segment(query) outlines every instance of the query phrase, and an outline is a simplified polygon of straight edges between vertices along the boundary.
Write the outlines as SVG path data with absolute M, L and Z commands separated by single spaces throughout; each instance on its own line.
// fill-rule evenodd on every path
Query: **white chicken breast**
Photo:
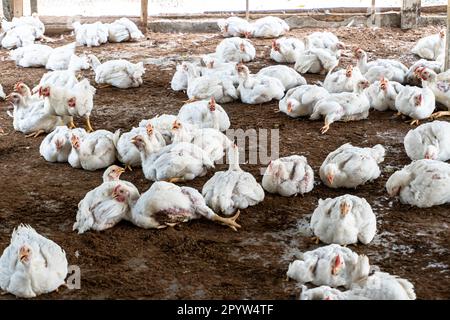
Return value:
M 314 173 L 311 167 L 308 165 L 307 160 L 304 156 L 293 155 L 291 156 L 277 159 L 270 162 L 262 178 L 262 185 L 265 190 L 271 193 L 276 193 L 282 196 L 288 197 L 299 194 L 302 195 L 311 191 L 314 185 Z
M 429 123 L 423 124 L 414 129 L 410 130 L 406 135 L 404 139 L 404 145 L 406 153 L 411 160 L 430 159 L 435 160 L 446 161 L 450 159 L 450 123 L 446 121 L 434 121 Z
M 353 93 L 348 92 L 334 93 L 318 101 L 315 105 L 312 113 L 309 119 L 316 120 L 323 116 L 324 118 L 324 125 L 321 129 L 322 135 L 328 131 L 331 124 L 336 121 L 355 121 L 365 119 L 367 118 L 369 114 L 370 104 L 368 98 L 364 92 L 364 89 L 368 87 L 369 83 L 365 80 L 359 80 L 355 85 Z
M 78 205 L 78 209 L 76 217 L 76 221 L 73 226 L 73 230 L 78 230 L 78 233 L 81 234 L 89 230 L 102 231 L 110 228 L 114 226 L 123 219 L 131 219 L 131 206 L 135 204 L 140 195 L 136 187 L 130 182 L 119 180 L 120 175 L 124 170 L 116 166 L 112 166 L 105 171 L 104 177 L 110 177 L 112 173 L 116 177 L 111 180 L 107 179 L 99 186 L 88 192 Z
M 279 100 L 283 98 L 285 89 L 281 81 L 275 78 L 267 76 L 255 74 L 250 74 L 248 67 L 240 63 L 236 66 L 239 77 L 239 83 L 238 90 L 242 102 L 248 104 L 261 104 L 275 99 Z
M 221 131 L 225 131 L 230 128 L 230 121 L 228 115 L 221 105 L 216 103 L 214 97 L 209 100 L 205 100 L 197 101 L 183 105 L 180 109 L 178 114 L 177 119 L 182 122 L 191 124 L 193 126 L 200 128 L 215 128 Z
M 65 280 L 68 270 L 68 264 L 64 250 L 57 244 L 39 234 L 31 227 L 27 225 L 21 225 L 13 231 L 10 244 L 4 251 L 0 259 L 0 288 L 5 291 L 18 297 L 27 298 L 32 298 L 42 294 L 49 293 L 56 290 L 61 286 L 65 284 Z
M 304 42 L 298 39 L 294 38 L 283 38 L 277 39 L 272 41 L 272 47 L 270 53 L 270 58 L 275 61 L 279 63 L 296 63 L 297 56 L 300 52 L 305 50 L 305 46 Z
M 287 276 L 297 281 L 301 284 L 311 283 L 318 286 L 325 285 L 336 288 L 342 286 L 348 289 L 353 282 L 368 276 L 370 267 L 368 257 L 364 255 L 359 255 L 348 248 L 335 244 L 331 244 L 326 246 L 318 248 L 314 250 L 302 253 L 300 259 L 290 263 L 287 273 Z
M 236 231 L 240 226 L 236 221 L 239 215 L 239 213 L 229 218 L 222 217 L 214 213 L 206 204 L 201 194 L 195 189 L 188 187 L 180 187 L 172 183 L 160 181 L 152 184 L 149 190 L 142 194 L 140 198 L 132 208 L 132 215 L 130 221 L 136 225 L 143 228 L 163 228 L 203 217 L 209 220 L 226 225 Z
M 263 201 L 265 196 L 264 191 L 261 186 L 251 174 L 242 170 L 239 165 L 239 151 L 238 146 L 234 145 L 228 149 L 229 167 L 228 171 L 220 171 L 215 173 L 214 176 L 205 183 L 202 190 L 202 194 L 207 204 L 214 210 L 228 216 L 240 209 L 244 209 L 257 204 Z
M 147 136 L 145 135 L 137 135 L 131 140 L 139 150 L 141 154 L 141 159 L 143 172 L 146 179 L 153 181 L 169 180 L 172 182 L 193 180 L 196 176 L 204 176 L 209 168 L 214 168 L 214 164 L 205 151 L 199 147 L 191 143 L 182 142 L 165 146 L 158 151 L 154 152 Z
M 401 202 L 407 204 L 421 208 L 426 208 L 450 202 L 450 193 L 447 191 L 450 190 L 450 164 L 441 161 L 425 159 L 414 161 L 400 170 L 395 172 L 388 180 L 386 184 L 387 193 L 392 197 L 399 196 Z
M 126 168 L 137 167 L 141 167 L 141 155 L 139 151 L 132 142 L 133 138 L 138 135 L 147 135 L 152 151 L 156 152 L 166 145 L 164 138 L 161 133 L 157 130 L 149 123 L 148 123 L 146 127 L 138 127 L 131 130 L 120 135 L 120 129 L 115 132 L 114 139 L 114 143 L 116 147 L 117 157 L 120 162 L 124 163 Z
M 261 69 L 256 75 L 259 76 L 267 76 L 275 78 L 279 80 L 283 85 L 286 91 L 292 88 L 303 85 L 307 84 L 306 79 L 294 70 L 294 69 L 284 65 L 276 65 L 274 66 L 269 66 Z
M 31 44 L 29 45 L 20 47 L 10 52 L 10 58 L 15 61 L 16 65 L 26 68 L 31 67 L 41 67 L 46 65 L 51 54 L 53 50 L 52 48 L 46 45 L 38 44 Z
M 222 40 L 216 48 L 216 56 L 223 62 L 247 62 L 251 61 L 255 58 L 256 54 L 256 50 L 252 44 L 249 40 L 237 37 L 233 37 Z
M 259 38 L 274 38 L 279 37 L 283 35 L 290 30 L 288 24 L 283 20 L 277 17 L 271 16 L 268 16 L 258 19 L 251 24 L 252 28 L 252 36 Z
M 305 116 L 310 116 L 313 112 L 315 106 L 318 101 L 324 98 L 329 96 L 329 92 L 325 89 L 316 85 L 302 85 L 304 86 L 297 87 L 290 89 L 279 103 L 279 110 L 284 113 L 293 118 Z
M 365 91 L 366 94 L 369 100 L 370 106 L 372 108 L 379 111 L 396 110 L 395 103 L 397 96 L 402 89 L 403 91 L 403 86 L 399 83 L 394 81 L 390 81 L 383 77 L 378 81 L 373 82 Z
M 336 198 L 319 199 L 318 207 L 315 210 L 311 218 L 311 228 L 315 236 L 321 241 L 328 244 L 334 243 L 341 245 L 347 245 L 359 242 L 366 244 L 370 243 L 374 238 L 376 231 L 376 218 L 369 203 L 363 198 L 347 194 Z
M 98 130 L 88 134 L 82 138 L 75 134 L 77 133 L 72 133 L 71 139 L 72 149 L 69 158 L 69 162 L 73 167 L 78 168 L 80 167 L 85 170 L 92 171 L 108 167 L 116 161 L 116 152 L 114 142 L 114 136 L 112 132 L 105 130 Z
M 112 23 L 107 25 L 108 27 L 108 41 L 112 42 L 137 41 L 145 37 L 138 28 L 135 23 L 127 18 L 122 18 L 117 20 Z
M 47 135 L 41 143 L 39 150 L 40 154 L 46 161 L 51 162 L 67 162 L 72 148 L 71 141 L 72 132 L 73 133 L 83 139 L 86 134 L 85 130 L 81 128 L 70 129 L 66 126 L 57 126 L 51 133 Z
M 124 59 L 115 60 L 111 60 L 101 63 L 95 55 L 88 55 L 95 73 L 95 81 L 99 84 L 109 84 L 115 87 L 123 89 L 139 87 L 143 82 L 142 77 L 145 72 L 145 69 L 142 62 L 134 64 Z
M 378 144 L 371 148 L 361 148 L 352 146 L 349 142 L 341 146 L 326 157 L 320 168 L 320 177 L 323 183 L 329 187 L 334 188 L 353 188 L 376 179 L 380 176 L 381 172 L 378 164 L 384 161 L 385 151 L 384 147 Z

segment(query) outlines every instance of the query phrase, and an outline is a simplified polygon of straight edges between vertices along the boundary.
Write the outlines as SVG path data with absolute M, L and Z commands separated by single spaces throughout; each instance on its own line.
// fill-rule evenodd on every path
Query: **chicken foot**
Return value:
M 45 131 L 41 129 L 39 130 L 38 130 L 32 133 L 25 136 L 26 138 L 33 137 L 33 138 L 37 137 L 42 134 L 46 132 Z
M 241 228 L 241 227 L 236 221 L 240 214 L 240 213 L 239 209 L 236 214 L 234 216 L 227 218 L 222 217 L 216 214 L 212 217 L 212 220 L 227 226 L 234 230 L 235 231 L 237 231 L 237 228 Z
M 85 119 L 86 121 L 86 131 L 89 132 L 93 132 L 94 130 L 91 125 L 90 121 L 90 117 L 88 116 L 87 115 Z
M 430 119 L 436 119 L 440 117 L 446 116 L 450 116 L 450 111 L 438 111 L 440 112 L 433 113 L 430 117 Z

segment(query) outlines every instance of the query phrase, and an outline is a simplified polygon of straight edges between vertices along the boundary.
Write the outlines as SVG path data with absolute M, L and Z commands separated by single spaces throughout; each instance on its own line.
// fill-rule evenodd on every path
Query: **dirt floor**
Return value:
M 165 230 L 144 230 L 124 221 L 104 232 L 90 232 L 80 235 L 72 231 L 78 203 L 87 192 L 101 183 L 102 171 L 92 172 L 74 169 L 67 164 L 51 164 L 40 158 L 38 149 L 43 138 L 25 138 L 23 134 L 14 132 L 11 119 L 6 115 L 7 104 L 1 101 L 0 124 L 7 134 L 0 137 L 0 249 L 8 245 L 13 228 L 22 223 L 29 224 L 65 249 L 70 264 L 81 267 L 81 290 L 63 289 L 59 292 L 38 297 L 44 299 L 117 298 L 154 299 L 296 299 L 299 292 L 294 281 L 285 282 L 288 265 L 297 253 L 319 247 L 309 237 L 302 234 L 300 226 L 306 224 L 319 199 L 350 193 L 367 199 L 377 216 L 378 230 L 376 238 L 368 245 L 350 246 L 353 250 L 367 255 L 371 263 L 390 273 L 409 279 L 415 286 L 418 299 L 450 299 L 450 231 L 449 205 L 424 209 L 412 208 L 389 198 L 384 186 L 391 172 L 409 163 L 403 147 L 403 138 L 411 127 L 391 112 L 371 112 L 368 120 L 348 123 L 335 123 L 325 136 L 318 133 L 323 121 L 295 120 L 276 112 L 278 101 L 265 104 L 252 106 L 237 102 L 223 105 L 230 117 L 233 128 L 280 128 L 280 156 L 298 154 L 306 156 L 316 175 L 315 189 L 304 196 L 286 198 L 268 194 L 262 203 L 242 211 L 239 221 L 243 228 L 237 232 L 206 220 L 200 220 Z M 78 52 L 93 52 L 103 59 L 121 58 L 163 64 L 147 64 L 143 87 L 128 90 L 100 89 L 96 93 L 92 122 L 95 128 L 114 131 L 119 128 L 129 130 L 142 119 L 165 113 L 176 114 L 186 98 L 186 94 L 170 90 L 170 80 L 175 68 L 175 61 L 213 51 L 222 38 L 214 34 L 151 34 L 141 43 L 108 44 L 95 48 L 79 47 Z M 350 190 L 326 188 L 318 178 L 318 169 L 328 153 L 347 142 L 360 146 L 384 145 L 387 150 L 382 176 L 373 183 Z M 414 42 L 422 36 L 436 32 L 435 27 L 404 31 L 397 29 L 340 28 L 331 30 L 352 49 L 360 47 L 368 51 L 370 59 L 375 57 L 398 58 L 408 66 L 417 59 L 409 53 Z M 45 69 L 21 69 L 10 61 L 1 61 L 0 66 L 0 80 L 7 94 L 20 79 L 31 86 L 37 84 Z M 253 72 L 274 62 L 268 59 L 271 40 L 252 40 L 257 50 L 257 60 L 248 64 Z M 142 193 L 151 185 L 139 168 L 122 176 L 136 185 Z M 193 180 L 187 185 L 200 189 L 213 174 L 212 170 L 207 176 Z M 261 182 L 260 165 L 241 165 Z M 300 37 L 319 29 L 296 29 L 288 35 Z M 349 50 L 341 63 L 345 66 L 353 59 Z M 73 37 L 66 35 L 55 46 L 73 41 Z M 320 78 L 316 76 L 306 76 L 309 83 Z M 8 55 L 6 50 L 0 50 L 0 60 Z M 92 70 L 83 73 L 93 81 Z M 226 170 L 226 165 L 218 165 L 217 170 Z M 14 298 L 8 294 L 0 298 Z

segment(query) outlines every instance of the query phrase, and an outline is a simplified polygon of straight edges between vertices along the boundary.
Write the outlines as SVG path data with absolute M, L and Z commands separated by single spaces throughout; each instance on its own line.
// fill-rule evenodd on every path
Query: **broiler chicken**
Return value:
M 38 44 L 31 44 L 29 45 L 20 47 L 10 52 L 10 58 L 15 61 L 16 65 L 26 68 L 31 67 L 41 67 L 46 65 L 51 54 L 53 50 L 52 48 L 46 45 Z
M 53 49 L 50 54 L 48 58 L 47 62 L 45 66 L 47 70 L 73 70 L 74 72 L 83 69 L 88 69 L 89 67 L 86 56 L 79 56 L 75 55 L 76 42 L 75 42 L 59 47 Z
M 286 91 L 292 88 L 303 85 L 307 84 L 305 78 L 298 73 L 294 69 L 284 65 L 275 65 L 273 66 L 269 66 L 261 69 L 256 75 L 259 76 L 266 76 L 275 78 L 279 80 L 283 85 Z
M 142 77 L 145 72 L 145 69 L 142 62 L 134 64 L 126 60 L 121 59 L 117 60 L 110 60 L 102 63 L 92 54 L 88 55 L 95 73 L 95 81 L 99 84 L 108 84 L 122 89 L 139 87 L 143 82 Z
M 435 61 L 431 61 L 423 59 L 421 59 L 417 61 L 408 69 L 405 80 L 407 84 L 414 86 L 421 86 L 422 84 L 422 80 L 420 76 L 417 71 L 417 69 L 422 68 L 427 68 L 432 70 L 437 74 L 441 72 L 442 70 L 442 63 Z
M 252 30 L 252 26 L 247 20 L 234 16 L 233 16 L 226 19 L 219 19 L 217 22 L 218 28 L 219 26 L 221 32 L 224 37 L 239 37 L 243 36 L 247 37 L 251 36 Z
M 305 85 L 290 89 L 279 103 L 279 110 L 284 113 L 291 117 L 295 117 L 310 116 L 313 112 L 314 107 L 317 102 L 322 99 L 329 96 L 329 92 L 325 89 L 316 85 Z
M 173 115 L 166 114 L 162 114 L 154 117 L 151 119 L 145 119 L 139 122 L 139 127 L 145 127 L 149 124 L 151 124 L 155 130 L 159 131 L 162 134 L 167 145 L 172 143 L 173 131 L 172 132 L 173 124 L 177 120 L 177 116 Z M 189 124 L 183 123 L 184 126 L 189 126 Z
M 236 231 L 240 226 L 236 221 L 239 215 L 239 212 L 232 217 L 226 218 L 220 216 L 214 213 L 205 203 L 205 201 L 198 191 L 189 187 L 180 187 L 172 183 L 161 181 L 152 184 L 149 190 L 142 194 L 139 199 L 132 208 L 132 215 L 130 221 L 140 227 L 148 229 L 153 228 L 159 229 L 196 219 L 203 217 L 207 219 L 227 226 Z
M 71 139 L 72 133 L 79 137 L 83 139 L 86 134 L 85 130 L 80 128 L 70 129 L 66 126 L 57 126 L 51 133 L 47 135 L 41 143 L 39 150 L 40 154 L 46 161 L 51 162 L 67 162 L 72 148 Z
M 107 25 L 108 29 L 108 41 L 112 42 L 137 41 L 145 37 L 143 34 L 138 28 L 135 23 L 127 18 L 123 18 L 116 20 L 112 23 Z
M 428 208 L 433 206 L 445 204 L 450 202 L 450 194 L 448 191 L 450 187 L 450 164 L 436 160 L 423 159 L 414 161 L 400 170 L 395 172 L 388 180 L 386 184 L 387 193 L 392 197 L 399 196 L 401 202 L 407 204 L 421 208 Z
M 265 190 L 271 193 L 276 193 L 282 196 L 288 197 L 299 194 L 302 195 L 311 191 L 314 185 L 314 173 L 311 167 L 308 165 L 307 160 L 304 156 L 292 155 L 292 156 L 280 158 L 270 162 L 262 178 L 262 185 Z
M 355 121 L 368 118 L 370 106 L 369 100 L 363 90 L 369 86 L 368 80 L 360 80 L 355 83 L 353 92 L 334 93 L 320 100 L 315 104 L 313 112 L 310 118 L 313 120 L 317 120 L 322 116 L 325 118 L 324 125 L 321 129 L 322 135 L 328 131 L 331 124 L 336 121 Z
M 413 119 L 410 123 L 411 125 L 415 124 L 419 124 L 419 121 L 425 119 L 429 118 L 432 114 L 435 108 L 435 96 L 432 90 L 427 86 L 423 88 L 415 87 L 407 85 L 402 88 L 402 89 L 398 94 L 395 101 L 395 107 L 399 114 L 405 115 Z
M 436 118 L 450 115 L 450 75 L 448 72 L 442 73 L 438 75 L 433 70 L 426 68 L 419 68 L 415 71 L 422 80 L 422 87 L 426 88 L 431 90 L 435 97 L 435 101 L 441 103 L 448 111 L 441 111 L 434 113 L 431 117 L 435 119 Z M 423 98 L 426 99 L 426 94 Z
M 418 40 L 414 47 L 411 50 L 412 53 L 417 55 L 422 58 L 430 60 L 435 60 L 439 55 L 445 48 L 445 30 L 441 30 L 438 34 L 427 36 Z
M 323 86 L 329 93 L 352 92 L 354 89 L 356 81 L 357 82 L 364 79 L 358 67 L 353 67 L 352 65 L 348 65 L 346 69 L 342 69 L 334 72 L 328 73 L 323 82 Z
M 230 126 L 230 121 L 228 115 L 224 109 L 220 105 L 216 103 L 214 97 L 209 100 L 205 100 L 197 101 L 183 105 L 180 109 L 177 118 L 179 121 L 191 124 L 193 126 L 200 128 L 215 128 L 216 121 L 218 125 L 218 130 L 222 131 L 226 131 Z
M 107 167 L 114 163 L 116 159 L 116 151 L 114 143 L 114 136 L 112 132 L 105 130 L 98 130 L 85 135 L 83 138 L 72 132 L 71 139 L 72 149 L 68 160 L 72 167 L 79 168 L 90 171 L 93 171 Z
M 448 134 L 450 131 L 450 123 L 445 121 L 434 121 L 429 123 L 423 124 L 412 130 L 407 133 L 404 139 L 404 145 L 406 153 L 411 160 L 430 159 L 435 160 L 446 161 L 450 159 L 450 135 Z
M 300 51 L 297 57 L 294 69 L 300 73 L 303 74 L 307 73 L 324 74 L 333 70 L 339 63 L 339 61 L 334 52 L 330 50 L 322 48 L 310 48 Z
M 300 52 L 305 50 L 305 44 L 301 40 L 294 38 L 283 38 L 277 39 L 272 41 L 272 47 L 270 53 L 270 58 L 275 61 L 279 63 L 296 63 L 297 56 Z
M 378 81 L 373 82 L 365 91 L 366 94 L 369 100 L 370 106 L 372 108 L 379 111 L 393 110 L 397 110 L 395 106 L 395 102 L 398 94 L 403 89 L 403 85 L 399 83 L 394 81 L 390 81 L 383 77 Z
M 242 170 L 239 165 L 239 151 L 238 146 L 234 145 L 228 149 L 229 167 L 228 171 L 220 171 L 215 173 L 214 176 L 205 183 L 202 190 L 202 194 L 207 204 L 214 210 L 222 213 L 228 216 L 240 209 L 244 209 L 257 204 L 263 201 L 265 196 L 264 191 L 261 186 L 251 174 Z
M 81 24 L 78 21 L 72 24 L 76 38 L 76 42 L 80 45 L 85 45 L 89 47 L 98 46 L 108 41 L 109 30 L 108 29 L 108 25 L 102 23 L 97 21 L 97 22 L 91 24 L 85 23 L 86 24 Z
M 65 252 L 59 245 L 36 232 L 31 226 L 25 225 L 20 225 L 13 231 L 10 243 L 3 252 L 0 258 L 0 288 L 5 291 L 21 298 L 32 298 L 42 294 L 53 292 L 61 286 L 65 284 L 65 280 L 68 270 L 68 264 Z
M 374 237 L 376 232 L 376 218 L 369 203 L 363 198 L 347 194 L 336 198 L 319 199 L 318 207 L 315 210 L 311 218 L 311 228 L 314 234 L 319 240 L 328 244 L 332 243 L 342 245 L 356 244 L 358 241 L 364 244 L 370 243 Z
M 320 167 L 320 177 L 323 183 L 329 187 L 334 188 L 353 188 L 376 179 L 381 175 L 379 164 L 384 161 L 385 151 L 384 147 L 380 145 L 376 145 L 371 148 L 367 148 L 353 147 L 350 143 L 346 143 L 328 155 Z
M 197 78 L 201 76 L 200 70 L 195 65 L 188 62 L 184 62 L 176 66 L 176 70 L 172 78 L 171 82 L 171 86 L 172 90 L 177 91 L 182 91 L 187 90 L 188 84 L 188 70 L 191 69 L 193 73 L 193 78 Z
M 238 89 L 242 103 L 251 104 L 259 104 L 270 101 L 273 99 L 281 100 L 284 95 L 284 86 L 281 81 L 275 78 L 267 76 L 250 74 L 248 67 L 240 63 L 236 65 L 239 77 L 239 85 Z
M 73 226 L 73 230 L 78 230 L 78 233 L 81 234 L 91 229 L 98 231 L 102 231 L 110 228 L 114 226 L 123 219 L 131 219 L 131 207 L 139 198 L 140 194 L 136 187 L 130 182 L 119 180 L 120 176 L 125 170 L 116 166 L 111 166 L 104 172 L 104 180 L 102 184 L 94 189 L 88 192 L 78 205 L 78 209 L 76 217 L 76 221 Z
M 252 29 L 251 36 L 258 38 L 276 38 L 281 36 L 288 32 L 290 29 L 287 23 L 283 20 L 277 17 L 271 16 L 268 16 L 258 19 L 251 24 Z
M 256 54 L 256 50 L 252 44 L 249 40 L 237 37 L 233 37 L 222 40 L 216 48 L 215 56 L 223 62 L 247 62 L 251 61 L 255 58 Z

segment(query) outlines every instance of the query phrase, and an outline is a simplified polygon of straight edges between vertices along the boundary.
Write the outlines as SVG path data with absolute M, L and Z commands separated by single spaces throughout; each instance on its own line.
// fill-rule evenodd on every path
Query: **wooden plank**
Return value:
M 372 0 L 371 7 L 371 21 L 372 25 L 375 25 L 375 21 L 376 7 L 376 0 Z
M 246 20 L 249 20 L 249 0 L 246 0 Z
M 148 27 L 148 0 L 141 0 L 141 22 L 142 28 L 144 33 L 147 33 Z
M 34 13 L 38 13 L 38 0 L 30 0 L 30 5 L 32 15 Z
M 14 17 L 22 17 L 23 15 L 23 0 L 13 0 L 13 13 Z
M 450 56 L 449 52 L 450 48 L 450 0 L 448 0 L 447 11 L 447 25 L 446 38 L 445 65 L 445 70 L 448 70 L 450 67 Z
M 401 15 L 401 28 L 404 29 L 410 29 L 415 27 L 419 24 L 420 14 L 420 9 L 421 1 L 419 0 L 402 0 Z

